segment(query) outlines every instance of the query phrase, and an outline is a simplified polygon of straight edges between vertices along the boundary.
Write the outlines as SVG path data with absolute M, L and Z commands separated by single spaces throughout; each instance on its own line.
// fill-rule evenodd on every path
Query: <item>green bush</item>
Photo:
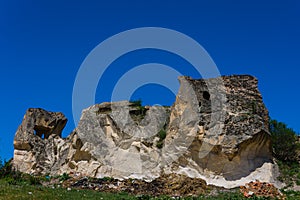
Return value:
M 270 123 L 270 130 L 271 134 L 273 151 L 274 155 L 278 160 L 286 162 L 293 162 L 297 161 L 297 150 L 299 149 L 299 145 L 297 143 L 297 135 L 292 129 L 287 127 L 287 125 L 281 122 L 275 121 L 277 120 L 271 120 Z
M 277 160 L 277 163 L 279 167 L 280 173 L 278 180 L 285 183 L 286 187 L 290 187 L 295 184 L 300 186 L 300 166 L 298 160 L 298 153 L 300 149 L 297 140 L 298 139 L 296 134 L 290 127 L 289 129 L 285 123 L 279 122 L 275 120 L 270 120 L 270 129 L 272 141 L 273 152 L 274 156 Z
M 71 178 L 69 175 L 70 174 L 64 173 L 59 177 L 60 182 L 61 181 L 65 181 Z
M 41 185 L 41 182 L 39 177 L 31 176 L 29 176 L 29 181 L 30 185 Z
M 166 131 L 162 129 L 162 130 L 159 131 L 158 135 L 160 139 L 160 140 L 164 140 L 166 137 Z
M 7 162 L 4 162 L 4 164 L 2 164 L 2 160 L 1 159 L 0 174 L 0 178 L 4 178 L 10 176 L 14 176 L 16 174 L 18 173 L 13 169 L 11 162 L 11 160 Z
M 156 147 L 160 149 L 162 148 L 164 143 L 164 139 L 165 139 L 167 134 L 165 130 L 163 128 L 162 131 L 161 129 L 157 135 L 159 137 L 159 141 L 157 142 Z
M 110 177 L 104 177 L 100 180 L 107 182 L 110 182 L 114 180 L 114 178 Z
M 0 179 L 2 179 L 6 180 L 7 183 L 11 185 L 15 185 L 23 181 L 22 177 L 22 173 L 18 171 L 13 168 L 11 160 L 10 161 L 4 162 L 4 164 L 3 165 L 1 161 L 0 175 Z
M 142 106 L 142 100 L 140 99 L 136 100 L 133 100 L 129 102 L 133 104 L 133 106 L 139 107 Z

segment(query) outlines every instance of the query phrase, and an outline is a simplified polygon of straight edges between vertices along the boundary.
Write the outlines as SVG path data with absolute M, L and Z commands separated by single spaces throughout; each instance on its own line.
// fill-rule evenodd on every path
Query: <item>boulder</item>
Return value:
M 240 186 L 251 181 L 271 182 L 276 184 L 276 166 L 273 162 L 268 125 L 268 113 L 258 89 L 258 82 L 256 78 L 246 75 L 236 75 L 207 79 L 196 80 L 189 77 L 179 77 L 180 87 L 175 102 L 171 107 L 149 106 L 142 106 L 139 101 L 135 102 L 122 101 L 105 103 L 94 105 L 84 110 L 78 125 L 72 133 L 65 139 L 61 139 L 61 131 L 65 125 L 66 121 L 65 117 L 60 113 L 47 112 L 41 109 L 28 109 L 23 121 L 16 134 L 15 139 L 14 166 L 22 172 L 37 174 L 49 174 L 56 175 L 67 173 L 100 178 L 109 176 L 119 179 L 135 178 L 150 181 L 167 174 L 179 174 L 195 178 L 202 178 L 209 184 L 230 188 Z

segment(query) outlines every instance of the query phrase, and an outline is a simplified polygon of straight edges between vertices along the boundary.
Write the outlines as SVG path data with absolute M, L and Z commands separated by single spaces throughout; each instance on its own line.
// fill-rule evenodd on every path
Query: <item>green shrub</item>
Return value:
M 156 145 L 157 148 L 161 149 L 163 146 L 163 141 L 158 141 Z
M 290 128 L 289 129 L 285 123 L 279 122 L 275 120 L 270 120 L 270 128 L 272 143 L 274 157 L 277 159 L 277 163 L 280 171 L 280 175 L 278 178 L 278 180 L 285 183 L 286 187 L 290 187 L 295 184 L 300 185 L 300 168 L 298 160 L 299 145 L 297 141 L 297 136 L 295 132 Z
M 136 108 L 134 109 L 129 112 L 131 117 L 134 121 L 138 123 L 142 121 L 146 115 L 147 110 L 144 105 L 143 107 L 142 104 L 142 100 L 139 99 L 139 100 L 130 101 L 131 104 L 130 107 Z
M 70 174 L 64 173 L 59 177 L 60 182 L 61 181 L 65 181 L 71 178 L 69 175 Z
M 142 106 L 142 100 L 141 99 L 137 99 L 139 100 L 134 100 L 129 102 L 133 104 L 133 106 L 139 107 Z
M 13 169 L 11 161 L 13 160 L 8 161 L 7 162 L 5 161 L 3 165 L 1 161 L 0 174 L 0 178 L 4 178 L 10 176 L 16 178 L 18 177 L 16 176 L 20 176 L 20 173 L 17 171 Z
M 30 185 L 41 185 L 40 179 L 37 177 L 33 176 L 29 176 L 29 181 Z
M 110 177 L 105 177 L 101 178 L 101 180 L 106 182 L 110 182 L 114 180 L 114 178 Z
M 166 137 L 166 131 L 162 129 L 162 130 L 159 131 L 158 135 L 160 139 L 160 140 L 164 140 Z
M 164 143 L 164 139 L 165 139 L 167 134 L 165 130 L 163 128 L 162 131 L 161 129 L 157 135 L 159 137 L 159 141 L 157 142 L 156 147 L 160 149 L 162 148 Z
M 272 141 L 273 152 L 275 157 L 279 160 L 286 162 L 293 162 L 297 161 L 297 150 L 299 149 L 299 145 L 297 143 L 297 136 L 295 132 L 290 128 L 287 127 L 287 125 L 281 122 L 277 122 L 276 120 L 271 120 L 270 123 L 270 129 Z

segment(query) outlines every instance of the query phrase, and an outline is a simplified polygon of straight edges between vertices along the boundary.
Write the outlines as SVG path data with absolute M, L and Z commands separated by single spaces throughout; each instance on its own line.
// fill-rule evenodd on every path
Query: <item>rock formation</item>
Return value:
M 79 123 L 75 130 L 65 139 L 61 139 L 61 132 L 65 125 L 67 119 L 60 113 L 47 112 L 41 109 L 29 109 L 26 114 L 15 136 L 14 167 L 25 173 L 58 175 L 64 173 L 80 174 L 84 176 L 99 177 L 107 176 L 121 179 L 132 178 L 151 180 L 163 175 L 173 173 L 186 175 L 192 178 L 202 178 L 210 184 L 230 188 L 242 185 L 250 181 L 275 182 L 274 172 L 275 166 L 272 162 L 272 154 L 268 129 L 268 112 L 263 103 L 261 94 L 258 90 L 257 79 L 251 76 L 245 75 L 241 76 L 225 76 L 217 78 L 194 80 L 188 77 L 179 77 L 180 87 L 173 107 L 142 106 L 137 102 L 124 101 L 120 102 L 97 104 L 84 110 Z
M 61 113 L 48 112 L 42 109 L 34 109 L 30 108 L 32 109 L 28 109 L 23 119 L 22 123 L 19 127 L 15 135 L 14 142 L 14 166 L 22 172 L 31 173 L 41 173 L 46 172 L 50 170 L 54 164 L 54 160 L 48 160 L 57 154 L 56 148 L 58 147 L 60 143 L 65 143 L 65 141 L 61 138 L 61 134 L 67 122 L 66 117 Z M 56 162 L 59 157 L 57 156 Z

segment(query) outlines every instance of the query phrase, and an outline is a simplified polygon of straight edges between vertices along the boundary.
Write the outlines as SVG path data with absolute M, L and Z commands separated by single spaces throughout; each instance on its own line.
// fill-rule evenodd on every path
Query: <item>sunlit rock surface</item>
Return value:
M 238 76 L 224 76 L 219 78 L 194 80 L 188 77 L 179 77 L 180 87 L 174 105 L 170 107 L 148 106 L 141 106 L 139 102 L 130 102 L 126 101 L 97 104 L 83 110 L 79 124 L 73 132 L 65 139 L 61 138 L 61 132 L 67 121 L 63 114 L 50 112 L 40 109 L 29 109 L 26 113 L 22 123 L 16 133 L 14 144 L 14 167 L 25 173 L 58 175 L 64 173 L 70 173 L 84 176 L 99 177 L 108 176 L 121 179 L 132 178 L 144 179 L 150 181 L 164 174 L 176 173 L 203 179 L 209 184 L 230 188 L 242 185 L 253 180 L 275 183 L 276 166 L 272 162 L 272 157 L 268 127 L 268 112 L 263 103 L 261 94 L 258 90 L 257 79 L 251 76 L 242 75 Z

